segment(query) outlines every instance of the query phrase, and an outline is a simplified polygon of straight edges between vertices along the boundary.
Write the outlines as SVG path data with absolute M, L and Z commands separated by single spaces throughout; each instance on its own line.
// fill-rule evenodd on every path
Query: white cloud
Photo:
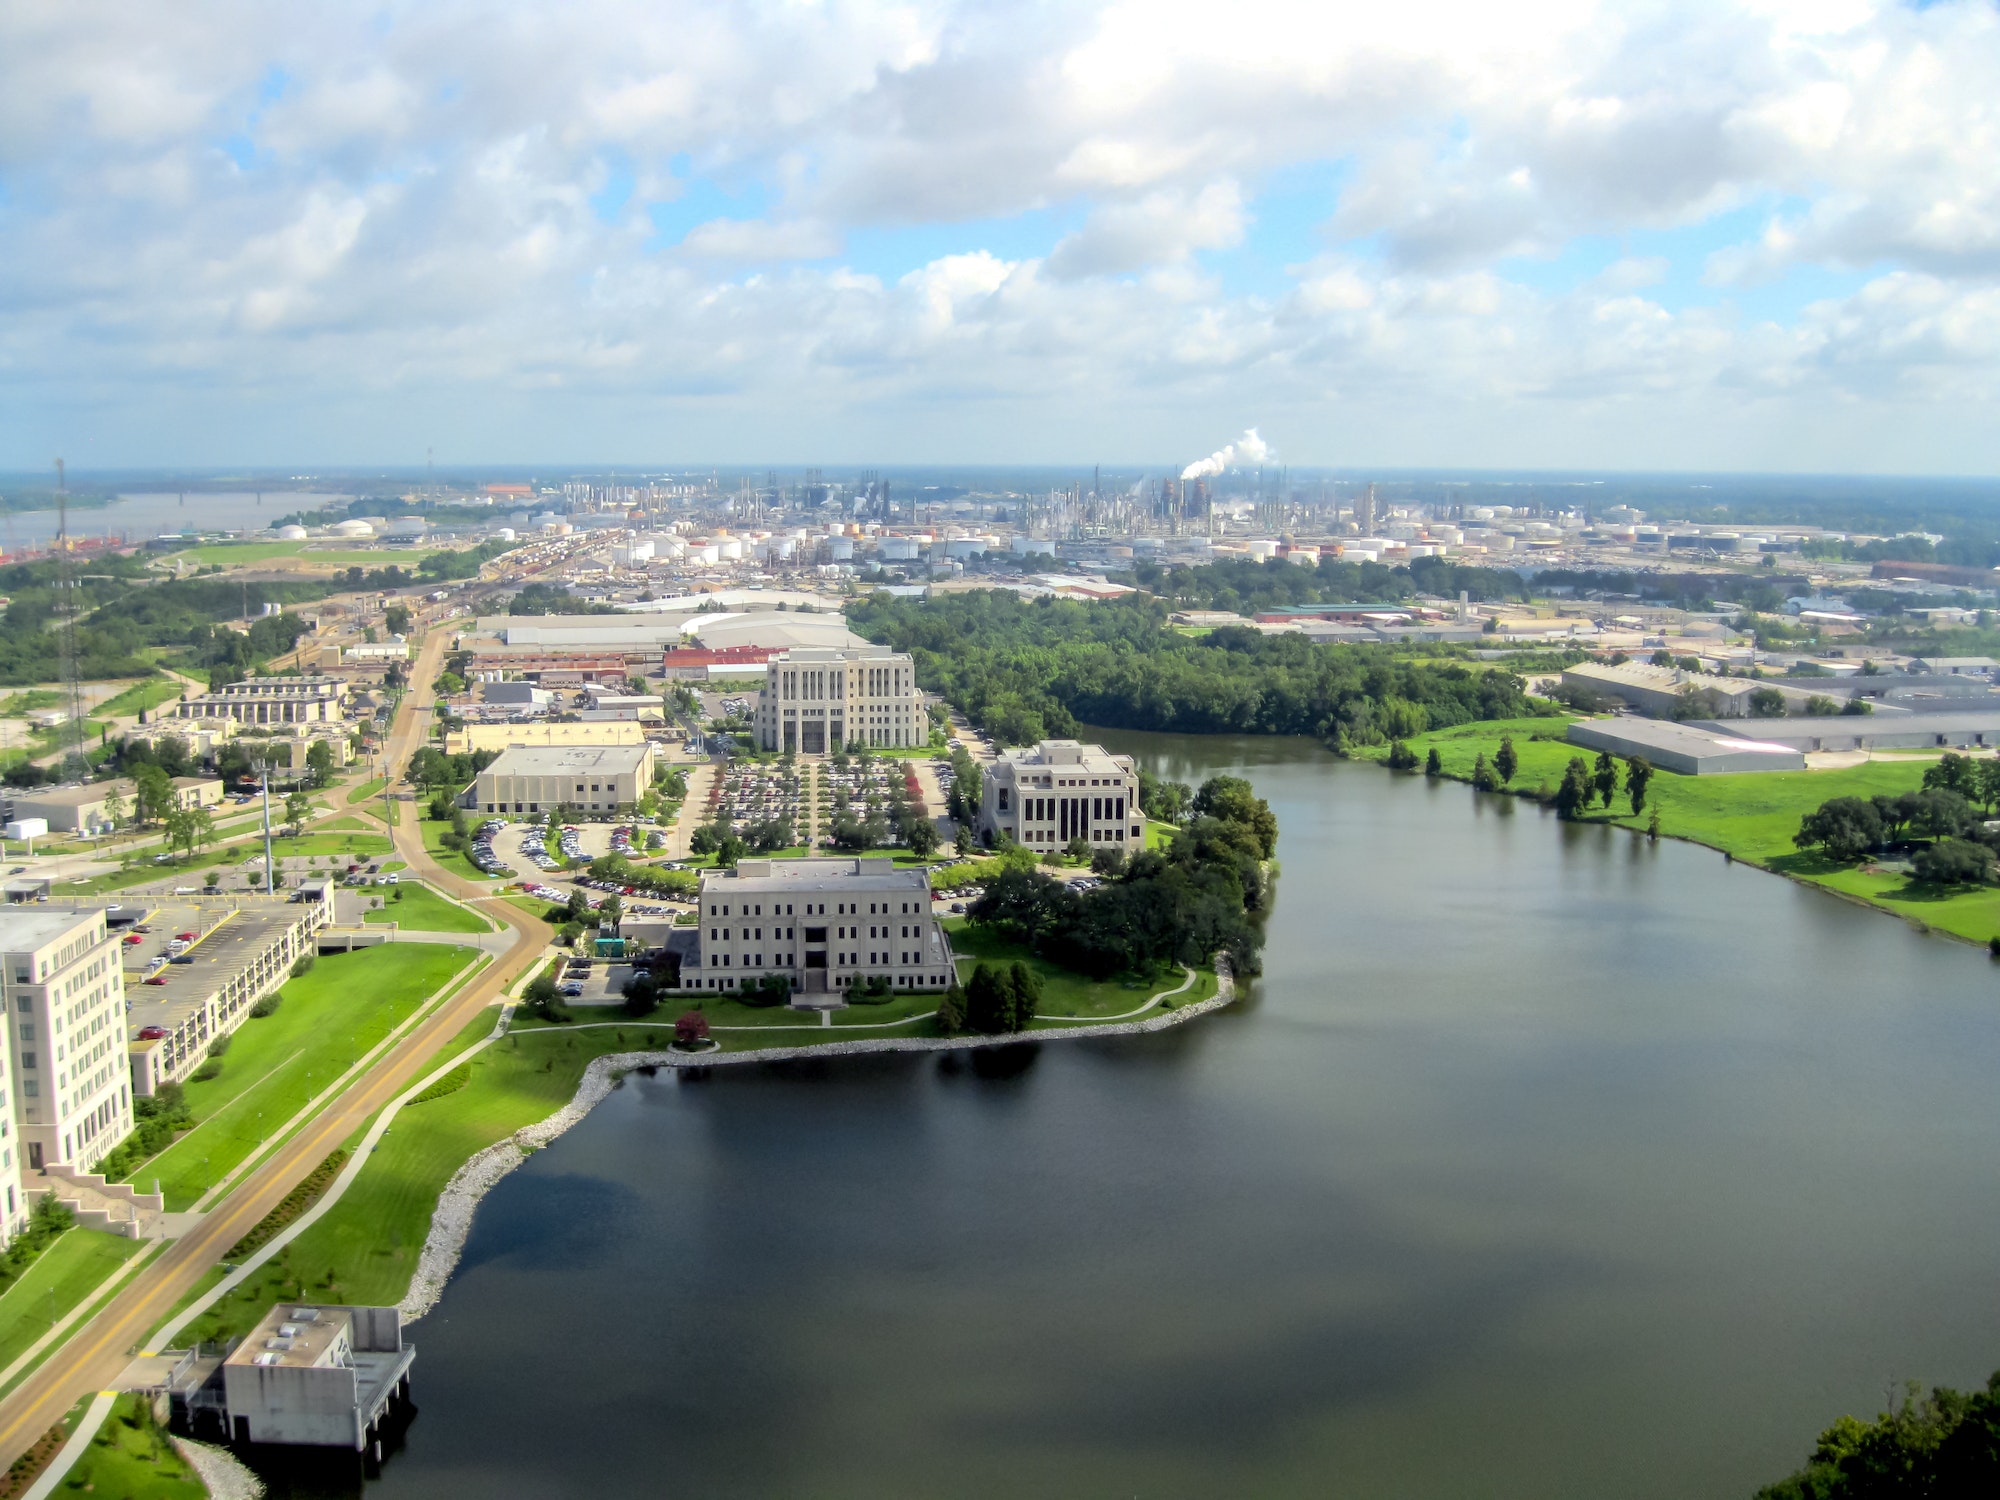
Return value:
M 1555 462 L 1617 432 L 1664 444 L 1652 461 L 1705 464 L 1782 442 L 1797 465 L 1912 423 L 1854 417 L 1927 403 L 1922 468 L 2000 463 L 1994 380 L 2000 245 L 2000 22 L 1990 4 L 1779 3 L 1330 6 L 1298 0 L 1039 8 L 1023 0 L 756 6 L 674 0 L 277 9 L 240 0 L 146 9 L 99 0 L 23 0 L 0 16 L 0 396 L 10 407 L 8 460 L 33 463 L 88 419 L 124 461 L 145 462 L 171 408 L 176 459 L 232 459 L 250 435 L 294 438 L 337 458 L 431 405 L 475 447 L 484 437 L 579 453 L 576 424 L 624 410 L 654 457 L 660 411 L 701 411 L 673 443 L 691 456 L 878 431 L 891 446 L 934 432 L 995 457 L 1055 457 L 1065 442 L 1184 454 L 1187 431 L 1263 427 L 1293 462 L 1344 456 L 1354 441 L 1406 444 L 1381 458 L 1430 463 L 1457 441 Z M 1677 270 L 1644 236 L 1700 234 L 1747 207 L 1758 227 L 1703 244 L 1711 283 L 1753 289 L 1818 266 L 1865 270 L 1864 288 L 1772 323 L 1698 306 L 1646 295 Z M 1537 291 L 1508 276 L 1504 256 L 1557 257 L 1584 235 L 1634 247 L 1574 291 Z M 1341 163 L 1324 225 L 1290 223 L 1259 196 L 1290 167 Z M 755 193 L 662 248 L 644 210 L 706 182 Z M 967 226 L 1039 210 L 1081 225 L 1051 244 Z M 592 204 L 614 173 L 630 175 L 631 201 L 608 223 Z M 463 414 L 523 402 L 500 431 Z

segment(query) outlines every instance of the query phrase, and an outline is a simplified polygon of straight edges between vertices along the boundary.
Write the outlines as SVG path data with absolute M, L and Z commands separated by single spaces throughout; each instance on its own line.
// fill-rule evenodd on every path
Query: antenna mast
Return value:
M 56 606 L 58 625 L 59 670 L 68 716 L 63 738 L 68 744 L 70 755 L 82 758 L 84 728 L 83 699 L 78 671 L 75 625 L 78 610 L 76 577 L 67 525 L 67 492 L 64 460 L 58 457 L 55 462 L 58 482 L 57 494 L 59 521 L 57 541 Z M 69 755 L 65 755 L 63 769 L 67 775 Z

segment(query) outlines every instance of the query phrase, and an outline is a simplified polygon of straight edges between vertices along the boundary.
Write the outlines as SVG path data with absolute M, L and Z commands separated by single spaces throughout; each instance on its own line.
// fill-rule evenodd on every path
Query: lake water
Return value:
M 337 503 L 343 507 L 354 497 L 340 494 L 270 490 L 261 493 L 187 491 L 125 493 L 106 506 L 73 509 L 68 520 L 72 537 L 121 536 L 136 544 L 157 535 L 177 534 L 188 528 L 200 531 L 245 531 L 273 526 L 280 517 Z M 0 547 L 7 553 L 46 546 L 58 533 L 58 514 L 55 510 L 0 513 Z
M 1154 1038 L 1023 1047 L 1000 1055 L 870 1059 L 634 1080 L 491 1195 L 442 1306 L 413 1328 L 418 1419 L 370 1492 L 385 1497 L 819 1496 L 1742 1496 L 1801 1461 L 1819 1428 L 1844 1411 L 1873 1412 L 1894 1380 L 1978 1382 L 2000 1361 L 2000 974 L 1985 956 L 1687 846 L 1558 824 L 1538 810 L 1331 759 L 1309 742 L 1105 735 L 1177 777 L 1241 770 L 1279 813 L 1283 867 L 1263 973 L 1239 1008 Z

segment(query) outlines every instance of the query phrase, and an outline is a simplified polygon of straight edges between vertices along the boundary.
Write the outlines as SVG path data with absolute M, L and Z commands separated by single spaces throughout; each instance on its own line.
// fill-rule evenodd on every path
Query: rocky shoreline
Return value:
M 876 1053 L 957 1051 L 1013 1045 L 1026 1041 L 1060 1041 L 1137 1035 L 1166 1030 L 1226 1007 L 1237 998 L 1234 977 L 1226 956 L 1216 956 L 1217 993 L 1210 998 L 1145 1019 L 1033 1032 L 942 1038 L 878 1038 L 736 1052 L 649 1051 L 607 1054 L 591 1060 L 571 1101 L 546 1119 L 525 1127 L 469 1159 L 443 1188 L 410 1287 L 398 1307 L 406 1322 L 420 1318 L 435 1306 L 459 1260 L 480 1201 L 529 1154 L 551 1143 L 583 1118 L 616 1087 L 623 1074 L 641 1068 L 711 1067 Z

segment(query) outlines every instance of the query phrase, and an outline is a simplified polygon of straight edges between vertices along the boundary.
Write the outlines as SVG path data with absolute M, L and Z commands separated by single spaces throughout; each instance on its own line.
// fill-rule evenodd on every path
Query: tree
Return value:
M 1123 874 L 1127 864 L 1126 850 L 1121 846 L 1102 846 L 1092 851 L 1091 868 L 1094 874 L 1102 878 L 1114 879 Z
M 1191 809 L 1194 817 L 1211 817 L 1243 825 L 1252 831 L 1266 859 L 1273 857 L 1278 833 L 1276 818 L 1265 801 L 1257 797 L 1250 783 L 1242 778 L 1218 775 L 1205 782 L 1195 796 Z
M 1915 805 L 1910 821 L 1912 829 L 1935 840 L 1956 836 L 1971 831 L 1978 820 L 1969 803 L 1957 792 L 1946 790 L 1924 790 L 1915 794 Z
M 333 758 L 329 743 L 323 739 L 315 739 L 309 748 L 306 757 L 307 783 L 310 788 L 317 790 L 323 789 L 331 783 L 333 768 Z
M 1518 769 L 1519 761 L 1511 736 L 1503 736 L 1494 758 L 1493 765 L 1503 785 L 1510 783 Z
M 1041 1000 L 1041 987 L 1039 978 L 1029 966 L 1016 960 L 1009 967 L 1007 985 L 1009 1002 L 1006 1029 L 1017 1032 L 1029 1029 Z
M 167 812 L 164 822 L 165 839 L 169 848 L 180 851 L 184 859 L 189 858 L 213 840 L 213 817 L 208 808 L 199 806 L 184 806 L 177 804 Z
M 1599 799 L 1606 808 L 1610 808 L 1618 786 L 1618 774 L 1617 763 L 1607 750 L 1597 756 L 1592 782 Z
M 407 607 L 399 604 L 389 606 L 384 612 L 384 624 L 391 633 L 397 635 L 406 635 L 411 627 L 412 615 Z
M 920 858 L 928 858 L 938 848 L 939 838 L 935 827 L 927 817 L 919 816 L 910 822 L 906 836 L 909 848 Z
M 302 831 L 305 822 L 312 814 L 312 805 L 309 796 L 302 791 L 294 791 L 287 796 L 284 805 L 284 815 L 286 823 L 290 826 L 293 836 L 297 837 Z
M 569 1013 L 560 1005 L 556 981 L 552 976 L 544 974 L 531 981 L 523 992 L 523 999 L 531 1011 L 543 1019 L 553 1022 L 567 1022 L 570 1018 Z
M 706 1016 L 698 1011 L 689 1011 L 682 1014 L 675 1022 L 675 1044 L 681 1048 L 691 1050 L 708 1042 L 710 1038 L 710 1027 Z
M 1063 853 L 1064 857 L 1073 862 L 1081 862 L 1087 860 L 1093 852 L 1092 847 L 1088 839 L 1079 834 L 1071 838 L 1064 848 Z
M 1977 800 L 1990 811 L 2000 798 L 2000 757 L 1978 762 L 1978 785 Z
M 940 1001 L 937 1013 L 937 1020 L 940 1028 L 946 1035 L 952 1035 L 967 1029 L 966 992 L 954 981 Z
M 1994 852 L 1984 844 L 1956 838 L 1944 838 L 1918 851 L 1912 860 L 1913 874 L 1919 882 L 1938 885 L 1983 884 L 1993 879 Z
M 1387 762 L 1391 770 L 1410 770 L 1416 768 L 1418 760 L 1415 754 L 1402 739 L 1396 739 L 1391 742 Z
M 1635 817 L 1644 810 L 1648 788 L 1654 769 L 1646 758 L 1634 756 L 1628 760 L 1626 785 L 1632 811 Z
M 1948 750 L 1939 760 L 1927 767 L 1923 773 L 1921 784 L 1924 790 L 1942 790 L 1955 793 L 1969 801 L 1984 800 L 1980 767 L 1967 756 Z
M 1792 841 L 1801 849 L 1819 846 L 1828 858 L 1838 861 L 1852 860 L 1885 841 L 1884 819 L 1875 803 L 1855 797 L 1832 798 L 1804 817 Z
M 1568 820 L 1578 817 L 1588 806 L 1594 791 L 1594 783 L 1587 763 L 1580 755 L 1569 760 L 1561 783 L 1556 792 L 1555 804 L 1559 817 Z
M 1774 688 L 1759 688 L 1750 693 L 1747 702 L 1749 716 L 1759 718 L 1783 717 L 1785 713 L 1785 699 L 1783 694 Z
M 1472 775 L 1472 783 L 1476 790 L 1484 792 L 1497 792 L 1499 788 L 1499 781 L 1484 752 L 1477 753 Z
M 1836 700 L 1825 695 L 1815 694 L 1807 698 L 1804 708 L 1804 713 L 1809 716 L 1833 716 L 1838 714 L 1840 706 Z
M 125 820 L 127 811 L 124 798 L 115 785 L 106 791 L 103 801 L 105 819 L 112 829 L 118 828 Z
M 1425 775 L 1430 778 L 1436 779 L 1442 776 L 1442 766 L 1440 753 L 1436 746 L 1431 746 L 1428 751 L 1425 762 Z
M 964 992 L 965 1024 L 969 1029 L 986 1034 L 996 1034 L 1013 1029 L 1010 1025 L 1014 1004 L 1013 991 L 1005 971 L 982 962 L 976 966 Z
M 139 767 L 135 773 L 135 799 L 134 812 L 141 824 L 149 824 L 163 819 L 176 804 L 177 800 L 171 777 L 158 763 Z

